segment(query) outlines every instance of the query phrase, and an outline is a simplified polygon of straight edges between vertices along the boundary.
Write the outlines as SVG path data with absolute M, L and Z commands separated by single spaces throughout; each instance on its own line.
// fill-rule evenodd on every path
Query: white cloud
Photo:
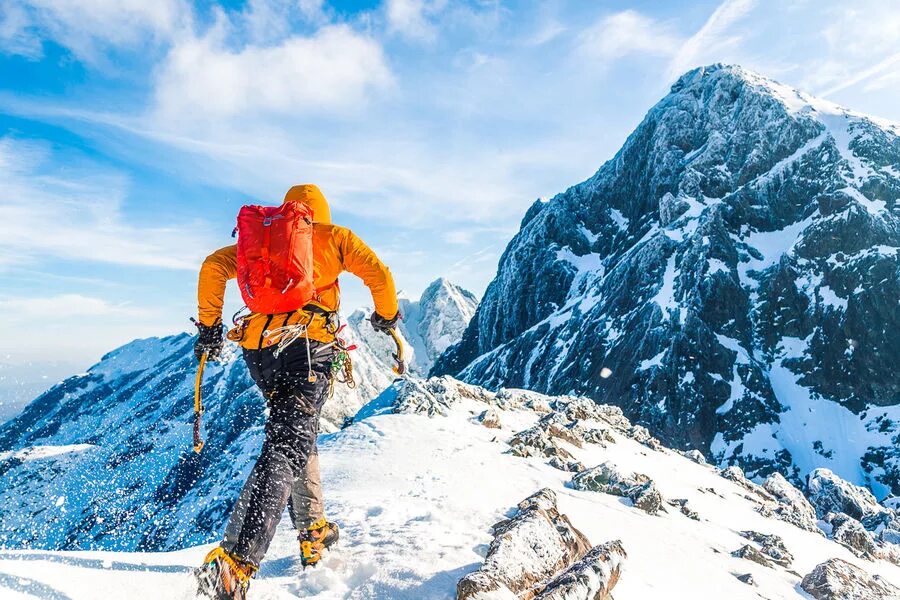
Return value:
M 5 265 L 28 263 L 43 258 L 92 261 L 111 264 L 194 270 L 203 254 L 203 247 L 192 232 L 180 227 L 141 227 L 131 224 L 123 217 L 121 207 L 129 183 L 122 175 L 83 170 L 78 178 L 60 176 L 58 167 L 47 168 L 51 157 L 43 146 L 0 137 L 0 251 Z M 70 165 L 69 170 L 78 171 Z
M 6 52 L 34 56 L 34 48 L 40 48 L 42 39 L 48 38 L 67 48 L 79 59 L 91 62 L 102 60 L 104 50 L 113 47 L 134 47 L 147 40 L 166 41 L 179 29 L 190 26 L 192 19 L 190 7 L 182 0 L 4 0 L 3 20 L 0 24 L 0 43 Z M 12 36 L 2 34 L 8 26 L 12 31 L 12 25 L 16 25 L 18 33 Z
M 176 43 L 161 70 L 156 89 L 157 112 L 159 117 L 171 121 L 209 120 L 246 114 L 274 113 L 289 114 L 338 111 L 365 104 L 369 92 L 388 87 L 392 80 L 381 46 L 374 40 L 344 25 L 322 27 L 311 37 L 293 36 L 274 46 L 249 45 L 235 51 L 226 46 L 221 32 L 215 32 L 202 38 L 188 38 Z
M 741 40 L 740 34 L 731 32 L 731 27 L 750 13 L 756 6 L 758 0 L 724 0 L 709 17 L 701 28 L 680 47 L 670 62 L 668 67 L 667 74 L 670 79 L 674 79 L 692 68 L 721 59 L 721 55 L 728 49 L 737 45 Z
M 609 62 L 633 53 L 639 53 L 666 56 L 671 55 L 678 47 L 681 41 L 679 37 L 672 32 L 670 27 L 633 10 L 628 10 L 606 16 L 580 34 L 578 40 L 579 49 L 585 54 L 602 62 Z
M 444 2 L 427 2 L 423 0 L 385 0 L 385 10 L 389 32 L 398 34 L 407 38 L 424 41 L 433 41 L 438 33 L 435 26 L 428 16 L 438 11 L 444 6 Z

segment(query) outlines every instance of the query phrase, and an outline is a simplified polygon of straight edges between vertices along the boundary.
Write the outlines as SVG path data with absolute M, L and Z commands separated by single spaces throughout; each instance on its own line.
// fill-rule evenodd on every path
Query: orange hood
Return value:
M 285 203 L 294 201 L 306 204 L 314 211 L 314 222 L 330 224 L 331 218 L 330 207 L 326 199 L 318 187 L 312 183 L 292 186 L 287 192 L 284 198 Z

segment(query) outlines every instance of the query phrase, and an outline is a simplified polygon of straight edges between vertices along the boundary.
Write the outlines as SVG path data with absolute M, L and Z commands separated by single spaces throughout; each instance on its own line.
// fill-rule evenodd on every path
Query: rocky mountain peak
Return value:
M 900 380 L 891 364 L 900 349 L 899 262 L 900 128 L 823 101 L 736 66 L 714 65 L 687 72 L 650 111 L 618 152 L 589 179 L 544 203 L 534 203 L 501 260 L 498 271 L 462 340 L 442 357 L 433 372 L 455 374 L 482 385 L 523 387 L 551 393 L 582 393 L 616 406 L 665 441 L 682 448 L 699 448 L 718 463 L 742 465 L 752 478 L 778 471 L 799 484 L 814 468 L 825 467 L 882 495 L 900 492 L 900 466 L 891 436 L 900 413 Z

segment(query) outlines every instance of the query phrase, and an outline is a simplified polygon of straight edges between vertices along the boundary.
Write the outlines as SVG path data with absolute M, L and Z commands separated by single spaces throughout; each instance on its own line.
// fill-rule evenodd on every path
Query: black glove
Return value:
M 374 329 L 387 334 L 392 330 L 396 328 L 397 324 L 401 317 L 399 312 L 391 319 L 387 319 L 383 317 L 376 312 L 373 312 L 370 318 L 370 321 Z
M 197 321 L 198 335 L 194 347 L 194 353 L 198 360 L 199 360 L 205 351 L 207 354 L 207 360 L 214 361 L 219 359 L 224 345 L 224 328 L 221 321 L 216 321 L 213 325 L 207 326 Z

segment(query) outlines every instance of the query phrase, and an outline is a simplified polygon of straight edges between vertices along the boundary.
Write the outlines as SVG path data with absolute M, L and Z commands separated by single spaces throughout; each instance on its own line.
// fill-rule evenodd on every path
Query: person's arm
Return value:
M 220 249 L 211 254 L 204 260 L 199 274 L 198 285 L 198 319 L 202 325 L 211 326 L 222 320 L 222 315 L 226 285 L 228 280 L 237 277 L 237 245 L 232 245 Z
M 387 321 L 396 319 L 399 309 L 394 280 L 389 269 L 365 243 L 349 229 L 342 229 L 343 234 L 340 245 L 343 265 L 345 270 L 361 278 L 371 293 L 376 313 Z

